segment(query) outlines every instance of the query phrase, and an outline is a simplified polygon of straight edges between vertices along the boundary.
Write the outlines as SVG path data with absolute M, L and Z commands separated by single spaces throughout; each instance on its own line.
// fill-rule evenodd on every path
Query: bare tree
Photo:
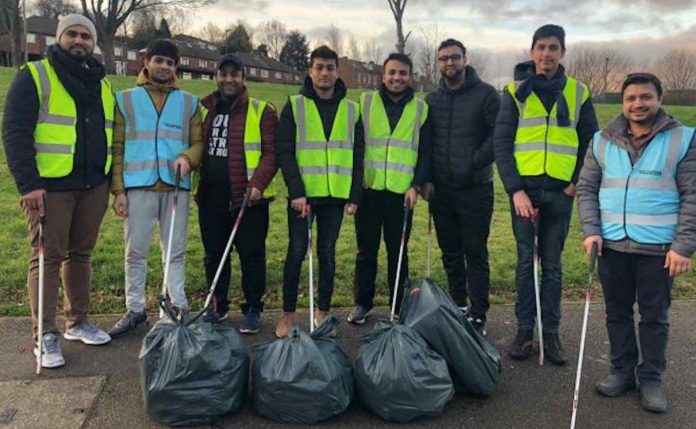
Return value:
M 343 35 L 340 29 L 333 24 L 331 24 L 326 33 L 326 44 L 337 53 L 340 57 L 343 53 Z
M 21 65 L 23 60 L 22 56 L 23 48 L 22 38 L 23 32 L 23 25 L 21 15 L 20 0 L 0 0 L 0 28 L 8 30 L 10 34 L 11 52 L 10 57 L 5 59 L 6 63 L 17 67 Z
M 362 57 L 364 61 L 372 62 L 376 64 L 380 64 L 383 60 L 382 55 L 382 50 L 378 43 L 376 37 L 366 41 L 363 53 L 363 57 Z
M 439 77 L 439 73 L 437 61 L 437 49 L 441 36 L 437 24 L 434 24 L 428 29 L 419 28 L 422 38 L 422 45 L 419 52 L 418 61 L 420 68 L 420 72 L 426 84 L 433 86 L 437 84 Z
M 405 53 L 405 49 L 406 43 L 411 34 L 410 30 L 404 37 L 403 26 L 403 16 L 406 6 L 408 0 L 388 0 L 389 5 L 393 15 L 395 19 L 396 25 L 397 39 L 396 48 L 399 53 Z
M 492 61 L 493 57 L 492 53 L 490 51 L 483 49 L 467 49 L 467 64 L 474 68 L 481 79 L 488 80 L 488 67 Z
M 630 59 L 616 50 L 610 49 L 601 49 L 585 46 L 575 46 L 569 55 L 566 62 L 568 74 L 573 77 L 584 83 L 589 87 L 591 94 L 596 95 L 604 94 L 619 89 L 625 75 L 633 65 Z
M 683 90 L 696 89 L 696 53 L 683 49 L 672 49 L 659 59 L 657 69 L 665 85 L 666 89 L 675 90 Z
M 261 24 L 256 31 L 258 38 L 258 43 L 266 45 L 270 56 L 275 59 L 279 59 L 281 50 L 287 39 L 288 35 L 288 31 L 284 24 L 275 19 Z
M 359 47 L 357 38 L 354 34 L 350 33 L 348 37 L 348 46 L 346 54 L 349 58 L 356 60 L 361 60 L 362 58 L 361 52 Z
M 95 24 L 100 47 L 102 51 L 107 71 L 112 74 L 115 70 L 114 63 L 114 38 L 117 32 L 131 13 L 141 10 L 165 7 L 194 8 L 202 6 L 211 2 L 213 0 L 102 0 L 94 1 L 80 0 L 83 13 L 91 17 Z
M 35 13 L 39 16 L 57 19 L 65 15 L 79 12 L 79 8 L 73 4 L 63 0 L 39 0 L 34 4 Z
M 219 47 L 223 46 L 225 41 L 225 31 L 220 27 L 212 22 L 209 22 L 197 31 L 196 35 L 197 37 L 213 44 Z

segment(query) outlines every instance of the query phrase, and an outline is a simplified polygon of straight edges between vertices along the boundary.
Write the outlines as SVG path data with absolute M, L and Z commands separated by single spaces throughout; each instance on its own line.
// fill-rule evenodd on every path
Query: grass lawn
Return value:
M 6 164 L 4 150 L 0 150 L 0 218 L 6 219 L 0 227 L 0 236 L 5 244 L 0 247 L 0 315 L 27 315 L 29 311 L 25 284 L 29 247 L 26 237 L 26 225 L 19 206 L 19 196 Z M 93 256 L 93 280 L 92 311 L 110 313 L 124 311 L 123 222 L 109 210 L 104 219 L 98 244 Z M 508 201 L 500 181 L 496 176 L 495 187 L 495 210 L 492 221 L 489 244 L 491 275 L 491 299 L 493 303 L 514 302 L 514 273 L 516 258 Z M 265 300 L 270 309 L 281 305 L 282 274 L 288 238 L 285 209 L 285 188 L 280 181 L 277 191 L 280 196 L 271 206 L 271 225 L 267 242 L 268 289 Z M 337 247 L 337 267 L 334 306 L 352 305 L 352 283 L 356 248 L 354 234 L 353 219 L 346 215 Z M 581 234 L 575 212 L 563 257 L 566 300 L 581 299 L 587 274 L 586 260 L 581 248 Z M 190 224 L 187 254 L 187 293 L 194 309 L 200 306 L 207 290 L 202 260 L 203 252 L 198 225 L 196 208 L 193 204 L 190 209 Z M 427 206 L 421 201 L 416 209 L 410 243 L 410 276 L 416 280 L 424 275 L 427 238 Z M 280 110 L 288 96 L 297 93 L 299 86 L 249 83 L 250 95 L 270 101 Z M 149 303 L 152 309 L 162 281 L 161 254 L 157 242 L 153 240 L 149 259 L 148 280 Z M 696 298 L 696 276 L 691 272 L 678 279 L 675 285 L 675 298 Z M 667 106 L 666 110 L 690 126 L 696 125 L 696 108 L 683 106 Z M 378 280 L 378 304 L 386 304 L 386 259 L 382 248 Z M 202 97 L 215 88 L 211 81 L 183 81 L 181 87 Z M 4 110 L 5 96 L 14 74 L 12 69 L 0 68 L 0 111 Z M 233 261 L 233 282 L 230 288 L 233 302 L 241 303 L 239 264 L 235 254 Z M 620 111 L 618 105 L 596 105 L 600 122 L 603 126 Z M 433 277 L 441 284 L 446 284 L 436 240 L 434 245 Z M 116 91 L 133 86 L 135 77 L 111 77 Z M 307 305 L 305 270 L 300 281 L 306 291 L 299 305 Z M 357 101 L 360 91 L 350 90 L 349 97 Z

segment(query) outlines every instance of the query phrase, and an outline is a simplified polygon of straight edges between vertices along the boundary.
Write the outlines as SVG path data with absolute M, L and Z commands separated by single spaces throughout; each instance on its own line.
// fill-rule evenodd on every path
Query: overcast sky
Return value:
M 616 43 L 624 49 L 628 46 L 639 52 L 662 50 L 674 44 L 696 48 L 696 0 L 631 0 L 515 1 L 495 0 L 473 1 L 433 0 L 408 0 L 404 24 L 407 31 L 412 29 L 414 38 L 420 35 L 420 29 L 430 29 L 436 23 L 441 35 L 461 39 L 467 46 L 497 51 L 518 51 L 528 48 L 534 29 L 546 23 L 555 23 L 565 27 L 568 45 L 580 42 Z M 193 20 L 194 26 L 210 21 L 224 27 L 241 19 L 254 26 L 271 19 L 276 19 L 284 23 L 288 28 L 303 31 L 314 43 L 322 41 L 330 23 L 352 33 L 362 41 L 375 38 L 387 49 L 391 49 L 395 41 L 394 21 L 386 0 L 218 0 L 215 4 L 198 10 Z

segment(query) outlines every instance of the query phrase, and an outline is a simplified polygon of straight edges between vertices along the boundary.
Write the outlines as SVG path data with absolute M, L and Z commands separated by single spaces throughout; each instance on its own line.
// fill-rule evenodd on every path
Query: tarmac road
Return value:
M 438 429 L 453 427 L 478 428 L 569 428 L 583 305 L 564 305 L 561 336 L 571 360 L 564 368 L 548 364 L 539 368 L 534 358 L 521 362 L 512 361 L 506 356 L 505 347 L 515 335 L 514 307 L 510 306 L 495 306 L 489 311 L 488 337 L 503 353 L 503 370 L 498 391 L 487 400 L 455 395 L 441 417 L 404 425 Z M 615 399 L 603 398 L 594 392 L 594 385 L 606 374 L 608 346 L 602 303 L 594 303 L 589 325 L 577 428 L 696 428 L 696 302 L 673 303 L 671 314 L 672 329 L 668 353 L 667 392 L 670 409 L 662 416 L 641 410 L 637 391 Z M 61 340 L 67 363 L 62 369 L 42 371 L 41 380 L 54 380 L 57 389 L 61 378 L 105 376 L 103 388 L 87 413 L 83 428 L 156 428 L 160 426 L 146 414 L 142 404 L 139 381 L 138 354 L 146 328 L 140 328 L 135 332 L 106 346 L 95 347 Z M 14 380 L 35 380 L 29 333 L 31 329 L 29 318 L 1 318 L 0 382 Z M 366 429 L 395 425 L 381 420 L 362 408 L 356 401 L 346 413 L 323 423 L 321 427 Z M 209 426 L 215 428 L 269 428 L 290 426 L 270 421 L 256 414 L 248 401 L 241 412 Z M 345 352 L 354 360 L 360 345 L 360 336 L 370 330 L 377 317 L 373 314 L 366 325 L 358 327 L 344 323 L 339 327 L 338 341 Z M 279 313 L 265 312 L 262 334 L 244 337 L 248 345 L 271 339 L 274 325 Z M 100 327 L 108 329 L 118 316 L 100 316 L 95 319 Z M 235 314 L 230 323 L 238 327 L 241 315 Z M 60 428 L 60 420 L 54 420 L 49 427 Z M 346 309 L 336 311 L 344 317 L 347 313 Z M 307 319 L 305 311 L 298 316 Z M 13 426 L 0 423 L 0 428 Z M 0 402 L 0 414 L 5 407 Z

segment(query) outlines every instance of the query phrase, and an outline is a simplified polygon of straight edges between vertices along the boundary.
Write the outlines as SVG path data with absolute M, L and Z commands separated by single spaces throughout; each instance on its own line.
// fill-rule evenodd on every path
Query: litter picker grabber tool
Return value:
M 596 242 L 592 244 L 589 275 L 586 291 L 586 295 L 581 338 L 574 391 L 574 395 L 572 407 L 572 415 L 570 428 L 574 429 L 576 421 L 579 398 L 579 391 L 583 364 L 584 352 L 589 312 L 592 296 L 592 283 L 598 252 L 598 246 Z
M 426 278 L 431 278 L 431 268 L 432 246 L 432 234 L 433 218 L 431 209 L 429 203 L 428 214 L 429 214 L 428 219 L 428 234 L 427 245 L 426 270 Z
M 202 310 L 186 324 L 189 325 L 194 322 L 204 314 L 210 307 L 222 271 L 226 261 L 228 260 L 230 254 L 234 239 L 250 199 L 251 189 L 247 187 L 243 200 L 242 205 L 235 221 L 224 251 L 208 293 Z
M 165 265 L 161 295 L 163 299 L 167 300 L 169 285 L 169 271 L 171 259 L 171 253 L 173 238 L 177 207 L 178 203 L 178 198 L 180 187 L 181 176 L 179 167 L 176 169 L 175 190 L 171 213 L 171 221 L 169 227 L 169 231 L 165 261 Z M 163 310 L 161 308 L 159 316 L 160 320 L 164 315 Z
M 395 317 L 396 305 L 398 294 L 401 267 L 402 265 L 403 253 L 405 245 L 408 217 L 410 210 L 410 202 L 408 198 L 404 202 L 404 208 L 402 230 L 399 252 L 395 282 L 390 317 L 390 321 L 393 322 Z
M 540 219 L 539 208 L 533 210 L 532 220 L 534 232 L 534 249 L 533 256 L 534 284 L 536 308 L 536 315 L 538 331 L 539 349 L 539 364 L 540 366 L 544 364 L 544 355 L 543 332 L 542 316 L 540 294 L 540 289 L 538 272 L 539 268 L 539 227 Z
M 308 241 L 308 250 L 307 250 L 309 261 L 309 299 L 310 321 L 310 333 L 314 331 L 315 327 L 314 310 L 314 293 L 313 270 L 313 256 L 312 233 L 312 224 L 313 220 L 312 216 L 311 205 L 307 204 L 307 212 L 306 217 L 307 221 Z
M 38 352 L 36 358 L 36 373 L 37 375 L 41 374 L 43 349 L 43 332 L 44 302 L 44 268 L 45 264 L 44 257 L 45 248 L 44 241 L 44 216 L 40 216 L 39 225 L 38 259 L 38 333 Z

